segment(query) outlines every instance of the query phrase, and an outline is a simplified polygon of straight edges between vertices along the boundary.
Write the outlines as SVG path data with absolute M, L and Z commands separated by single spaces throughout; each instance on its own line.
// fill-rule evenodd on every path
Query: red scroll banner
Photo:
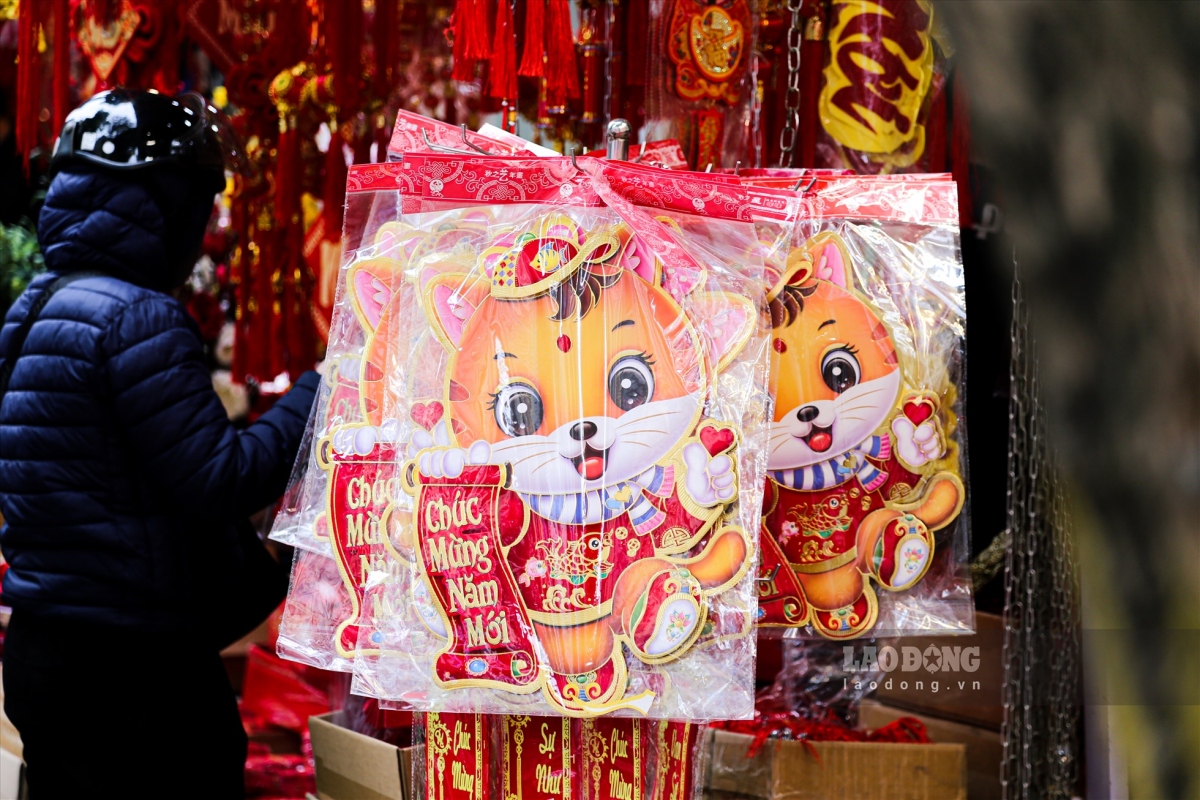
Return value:
M 458 478 L 429 479 L 413 470 L 409 480 L 420 479 L 419 485 L 406 487 L 417 494 L 415 521 L 420 558 L 448 634 L 448 645 L 435 662 L 435 679 L 444 687 L 499 685 L 508 691 L 534 691 L 540 687 L 540 676 L 531 639 L 532 629 L 521 603 L 516 583 L 500 545 L 500 530 L 521 530 L 526 523 L 527 510 L 515 494 L 502 491 L 509 479 L 507 468 L 493 465 L 467 467 Z
M 488 780 L 491 755 L 485 722 L 486 718 L 482 715 L 432 712 L 425 715 L 426 732 L 425 763 L 426 788 L 424 797 L 428 800 L 486 800 L 492 796 Z
M 576 750 L 573 734 L 574 722 L 568 717 L 500 716 L 502 758 L 502 781 L 503 797 L 527 800 L 571 800 L 579 795 L 579 776 L 573 756 Z
M 583 782 L 588 788 L 587 797 L 597 800 L 645 800 L 644 785 L 648 750 L 643 720 L 633 718 L 601 717 L 583 720 L 580 724 L 582 729 L 583 759 L 585 764 Z
M 387 569 L 383 518 L 398 488 L 395 477 L 397 445 L 365 440 L 375 429 L 364 426 L 351 426 L 322 440 L 318 448 L 318 464 L 329 473 L 326 526 L 341 576 L 352 600 L 352 615 L 338 625 L 334 638 L 338 656 L 353 659 L 356 651 L 365 585 L 370 572 Z M 344 442 L 348 451 L 339 453 L 334 450 L 334 439 Z
M 656 723 L 657 739 L 655 744 L 657 767 L 651 800 L 687 800 L 693 797 L 695 786 L 695 761 L 698 749 L 697 745 L 702 729 L 700 725 L 679 721 L 662 720 Z

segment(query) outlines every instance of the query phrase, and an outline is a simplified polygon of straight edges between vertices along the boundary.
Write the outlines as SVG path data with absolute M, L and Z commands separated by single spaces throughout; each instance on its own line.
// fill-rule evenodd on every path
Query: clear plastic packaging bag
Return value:
M 366 439 L 394 441 L 400 432 L 393 413 L 384 414 L 389 384 L 383 360 L 394 336 L 403 336 L 413 307 L 411 288 L 398 279 L 409 257 L 434 243 L 404 223 L 397 193 L 366 191 L 352 175 L 343 233 L 341 266 L 337 278 L 325 362 L 325 374 L 281 508 L 274 521 L 271 538 L 308 553 L 295 555 L 287 610 L 281 625 L 280 655 L 327 669 L 349 671 L 356 648 L 356 621 L 361 615 L 366 577 L 374 567 L 387 568 L 381 542 L 375 534 L 350 531 L 354 524 L 376 525 L 388 502 L 375 488 L 381 466 L 362 462 L 371 450 Z M 390 147 L 395 154 L 461 143 L 461 129 L 401 110 Z M 336 553 L 330 535 L 331 522 L 361 540 L 347 552 L 344 541 Z M 475 146 L 510 153 L 516 148 L 470 132 L 467 139 Z M 371 491 L 350 497 L 346 492 L 367 476 Z M 330 486 L 330 475 L 344 474 L 345 486 Z M 339 466 L 343 455 L 361 463 Z M 336 614 L 337 618 L 320 617 L 317 612 Z M 445 235 L 435 244 L 446 245 Z
M 785 259 L 775 259 L 768 306 L 772 331 L 772 386 L 776 402 L 769 460 L 760 573 L 760 625 L 785 629 L 789 635 L 834 638 L 970 632 L 973 628 L 965 486 L 965 441 L 961 425 L 965 319 L 962 267 L 958 241 L 957 188 L 951 180 L 834 178 L 808 196 Z
M 753 221 L 714 213 L 708 242 L 687 235 L 682 225 L 626 206 L 619 214 L 595 197 L 607 179 L 584 174 L 565 159 L 522 161 L 412 156 L 402 166 L 416 203 L 405 199 L 405 222 L 422 231 L 445 225 L 454 213 L 484 220 L 484 245 L 463 272 L 435 274 L 422 284 L 423 318 L 449 359 L 435 425 L 414 433 L 401 477 L 413 501 L 395 502 L 390 515 L 410 518 L 414 558 L 407 566 L 413 602 L 380 626 L 380 656 L 355 663 L 356 688 L 426 709 L 594 715 L 608 713 L 701 718 L 750 714 L 752 707 L 755 532 L 767 409 L 765 332 L 757 321 L 764 271 Z M 409 366 L 430 363 L 429 355 L 414 351 Z M 699 212 L 691 202 L 676 213 Z

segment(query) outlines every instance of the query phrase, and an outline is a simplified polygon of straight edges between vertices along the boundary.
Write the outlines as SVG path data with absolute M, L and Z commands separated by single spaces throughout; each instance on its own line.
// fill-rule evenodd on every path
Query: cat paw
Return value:
M 414 435 L 409 454 L 409 458 L 416 458 L 419 471 L 426 477 L 456 479 L 467 465 L 481 465 L 489 463 L 491 456 L 490 444 L 480 439 L 466 449 L 441 446 L 445 443 L 438 438 L 439 429 L 444 438 L 444 423 L 439 423 L 432 437 L 423 431 L 419 431 Z
M 685 485 L 692 499 L 701 506 L 711 506 L 732 500 L 737 491 L 736 480 L 732 461 L 728 455 L 722 454 L 712 457 L 702 443 L 692 442 L 683 448 L 683 457 L 686 467 Z
M 895 437 L 894 441 L 897 453 L 906 464 L 913 467 L 920 467 L 941 457 L 944 451 L 944 444 L 935 424 L 932 420 L 927 420 L 916 426 L 906 416 L 898 416 L 892 423 L 891 428 Z

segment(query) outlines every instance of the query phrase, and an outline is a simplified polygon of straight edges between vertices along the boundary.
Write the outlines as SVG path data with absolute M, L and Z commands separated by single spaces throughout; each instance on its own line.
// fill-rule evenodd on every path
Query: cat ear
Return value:
M 845 289 L 851 288 L 848 284 L 850 258 L 844 242 L 836 233 L 825 232 L 814 237 L 805 244 L 805 250 L 811 255 L 814 277 L 833 283 Z
M 428 278 L 424 290 L 425 312 L 438 338 L 449 351 L 457 350 L 465 325 L 489 293 L 491 283 L 484 278 L 458 273 L 445 273 Z
M 753 302 L 748 298 L 728 292 L 697 292 L 689 296 L 687 305 L 690 316 L 700 333 L 710 360 L 714 363 L 718 372 L 722 370 L 737 356 L 748 341 L 756 323 L 756 310 Z
M 397 269 L 397 262 L 386 257 L 362 262 L 351 268 L 348 278 L 350 299 L 355 313 L 365 330 L 374 331 L 378 326 L 384 310 L 391 300 L 402 277 Z

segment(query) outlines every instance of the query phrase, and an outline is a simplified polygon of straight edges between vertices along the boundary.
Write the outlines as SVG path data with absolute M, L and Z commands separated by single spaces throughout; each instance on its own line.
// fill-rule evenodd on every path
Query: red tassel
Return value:
M 571 24 L 568 0 L 548 0 L 546 44 L 547 55 L 545 63 L 547 103 L 551 113 L 562 113 L 568 100 L 580 98 L 580 88 L 573 33 Z
M 325 180 L 322 194 L 324 206 L 323 213 L 325 221 L 326 231 L 333 234 L 330 238 L 336 238 L 342 227 L 342 217 L 345 203 L 347 170 L 343 145 L 344 141 L 340 131 L 333 130 L 325 157 Z
M 456 0 L 455 9 L 452 19 L 453 35 L 453 64 L 452 79 L 456 81 L 470 81 L 474 79 L 475 63 L 481 57 L 477 55 L 479 48 L 476 38 L 480 29 L 476 19 L 476 0 Z
M 387 102 L 395 87 L 398 55 L 397 15 L 398 11 L 396 0 L 376 0 L 374 22 L 374 30 L 372 36 L 374 46 L 376 94 Z
M 359 101 L 361 76 L 362 18 L 362 0 L 326 0 L 325 16 L 326 30 L 326 51 L 333 74 L 334 92 L 339 109 L 358 109 L 362 105 Z
M 16 128 L 15 132 L 17 149 L 25 161 L 25 170 L 28 175 L 28 156 L 38 145 L 38 126 L 41 107 L 41 56 L 38 52 L 38 32 L 43 21 L 46 4 L 28 0 L 19 4 Z
M 948 117 L 946 96 L 949 90 L 948 84 L 943 77 L 935 75 L 931 91 L 932 97 L 929 108 L 928 117 L 925 122 L 925 149 L 922 160 L 922 171 L 932 173 L 941 173 L 946 171 L 947 154 L 946 131 Z
M 492 55 L 489 66 L 487 95 L 493 98 L 515 100 L 517 95 L 516 40 L 512 10 L 508 0 L 497 0 L 497 6 Z
M 525 77 L 544 77 L 545 33 L 545 10 L 546 0 L 527 0 L 525 13 L 524 42 L 521 62 L 518 71 L 519 75 Z
M 800 72 L 801 102 L 799 131 L 798 162 L 795 166 L 810 168 L 815 166 L 818 123 L 818 102 L 827 47 L 824 40 L 806 40 L 802 44 Z
M 958 186 L 960 217 L 960 227 L 971 228 L 974 219 L 970 163 L 970 115 L 967 94 L 960 73 L 956 71 L 951 84 L 953 94 L 951 102 L 952 109 L 951 154 L 951 170 Z
M 468 57 L 477 60 L 489 60 L 492 54 L 491 39 L 489 32 L 490 9 L 489 0 L 473 0 L 473 13 L 471 19 L 472 33 L 469 39 Z
M 644 86 L 646 82 L 646 64 L 649 47 L 647 42 L 649 26 L 648 13 L 648 0 L 631 0 L 626 6 L 626 27 L 627 33 L 625 57 L 627 65 L 625 82 L 627 86 Z M 664 15 L 664 19 L 670 19 L 670 16 Z
M 70 60 L 71 37 L 69 31 L 70 5 L 69 0 L 59 0 L 54 9 L 54 31 L 52 44 L 54 53 L 52 78 L 53 82 L 53 138 L 57 138 L 69 109 Z
M 275 180 L 274 211 L 276 222 L 281 226 L 291 226 L 293 216 L 298 212 L 300 192 L 299 177 L 302 170 L 299 136 L 293 124 L 287 124 L 287 129 L 280 133 L 277 148 L 277 158 Z

